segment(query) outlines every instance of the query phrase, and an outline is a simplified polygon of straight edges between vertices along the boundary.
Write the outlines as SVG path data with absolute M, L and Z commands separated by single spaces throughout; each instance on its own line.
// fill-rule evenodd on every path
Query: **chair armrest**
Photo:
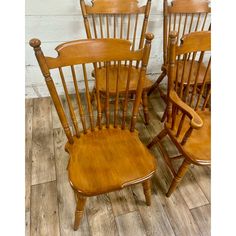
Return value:
M 170 99 L 172 103 L 174 103 L 179 109 L 183 111 L 184 114 L 185 112 L 187 116 L 191 119 L 190 123 L 191 127 L 195 129 L 199 129 L 203 126 L 203 122 L 199 115 L 189 106 L 180 99 L 177 94 L 174 90 L 171 90 L 169 96 Z

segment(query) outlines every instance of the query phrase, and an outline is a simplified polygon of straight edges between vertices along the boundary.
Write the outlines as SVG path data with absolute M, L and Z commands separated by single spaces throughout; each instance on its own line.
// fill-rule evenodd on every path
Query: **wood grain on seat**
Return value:
M 116 83 L 118 71 L 118 67 L 113 65 L 109 67 L 109 88 L 110 86 L 109 92 L 111 93 L 115 93 L 116 91 Z M 135 92 L 137 88 L 137 85 L 139 78 L 138 78 L 140 74 L 140 70 L 133 66 L 131 69 L 130 82 L 129 91 L 131 92 Z M 121 82 L 119 88 L 120 93 L 124 93 L 126 89 L 126 87 L 128 76 L 129 66 L 122 65 L 120 68 L 120 72 Z M 99 89 L 102 93 L 106 91 L 106 82 L 105 78 L 106 70 L 104 67 L 97 69 L 98 83 Z M 144 82 L 143 89 L 149 89 L 152 84 L 152 83 L 148 77 L 149 76 L 145 76 Z
M 31 39 L 30 44 L 34 49 L 36 57 L 45 80 L 63 128 L 67 137 L 68 141 L 65 147 L 70 156 L 68 165 L 69 181 L 75 193 L 77 203 L 75 213 L 74 230 L 78 229 L 82 218 L 87 196 L 94 196 L 104 193 L 123 188 L 136 183 L 142 183 L 147 206 L 151 205 L 151 178 L 156 169 L 156 163 L 154 157 L 149 153 L 147 149 L 141 142 L 135 129 L 139 108 L 143 92 L 143 85 L 145 81 L 146 69 L 150 53 L 151 46 L 151 42 L 154 37 L 152 34 L 146 34 L 146 38 L 145 47 L 135 51 L 130 48 L 131 43 L 127 40 L 117 39 L 98 39 L 78 40 L 64 43 L 55 48 L 59 55 L 55 58 L 49 57 L 45 57 L 40 47 L 41 43 L 39 39 Z M 131 70 L 131 63 L 127 75 L 128 79 L 124 81 L 125 74 L 117 73 L 115 86 L 110 80 L 114 73 L 111 68 L 111 62 L 117 61 L 117 70 L 121 71 L 121 61 L 132 61 L 135 60 L 141 61 L 141 69 L 136 70 L 134 73 L 136 77 L 136 95 L 133 102 L 132 111 L 128 110 L 130 106 L 128 106 Z M 50 73 L 50 69 L 58 69 L 65 94 L 67 109 L 63 106 L 55 84 Z M 95 74 L 96 94 L 96 106 L 91 103 L 87 69 L 89 65 L 93 66 Z M 66 80 L 63 70 L 69 66 L 71 73 L 73 82 L 76 101 L 73 103 L 67 87 L 68 80 Z M 106 81 L 105 92 L 105 99 L 103 110 L 101 103 L 102 98 L 98 83 L 102 77 Z M 82 98 L 81 89 L 77 79 L 78 71 L 81 72 L 85 89 L 85 100 Z M 105 74 L 101 68 L 100 76 L 97 75 L 101 63 L 104 64 Z M 126 82 L 124 93 L 120 96 L 120 92 L 121 85 Z M 114 99 L 114 103 L 113 109 L 110 109 L 111 95 Z M 110 85 L 115 92 L 114 94 L 110 94 Z M 127 114 L 132 114 L 131 117 L 127 118 Z
M 79 139 L 74 136 L 74 144 L 67 143 L 66 149 L 70 155 L 70 159 L 68 167 L 69 174 L 69 178 L 73 187 L 78 190 L 82 194 L 88 196 L 104 193 L 120 189 L 128 185 L 141 182 L 150 177 L 156 169 L 156 163 L 149 151 L 141 142 L 136 131 L 131 133 L 129 130 L 123 130 L 119 128 L 111 128 L 109 129 L 104 128 L 101 130 L 97 130 L 94 132 L 90 132 L 85 135 L 81 135 Z
M 175 135 L 177 131 L 179 122 L 180 122 L 181 118 L 181 114 L 176 115 L 176 120 L 175 125 L 173 129 L 171 129 L 171 123 L 165 123 L 165 125 L 172 140 L 178 147 L 182 153 L 190 158 L 192 163 L 199 165 L 209 165 L 211 160 L 211 112 L 207 111 L 198 111 L 197 114 L 199 115 L 203 122 L 203 126 L 198 130 L 193 130 L 192 134 L 191 135 L 185 145 L 179 145 L 181 142 L 185 134 L 189 128 L 189 120 L 185 119 L 183 123 L 182 131 L 179 137 L 176 137 Z

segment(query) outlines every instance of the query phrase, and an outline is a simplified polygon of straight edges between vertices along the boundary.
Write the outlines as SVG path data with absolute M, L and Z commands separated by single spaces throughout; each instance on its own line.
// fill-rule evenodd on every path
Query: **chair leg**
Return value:
M 148 108 L 148 104 L 147 91 L 144 90 L 142 94 L 142 101 L 144 116 L 146 126 L 148 123 L 149 125 L 149 119 Z
M 84 208 L 86 201 L 86 197 L 81 196 L 80 194 L 76 193 L 77 199 L 77 204 L 75 214 L 74 229 L 74 231 L 78 230 L 83 214 Z
M 159 141 L 163 138 L 164 138 L 164 135 L 165 137 L 167 133 L 165 129 L 163 129 L 159 134 L 155 136 L 151 142 L 147 145 L 148 150 L 149 149 Z
M 167 115 L 167 107 L 166 107 L 162 117 L 161 120 L 162 124 L 165 120 Z
M 151 204 L 151 180 L 149 179 L 147 180 L 142 183 L 143 187 L 143 189 L 146 201 L 147 206 L 150 206 Z
M 186 173 L 190 165 L 190 162 L 187 160 L 185 158 L 177 173 L 173 180 L 169 189 L 166 195 L 168 197 L 170 197 L 174 190 L 175 190 L 179 183 L 182 179 L 183 177 Z
M 159 85 L 166 75 L 166 73 L 164 70 L 155 82 L 151 87 L 148 92 L 147 95 L 150 96 L 152 92 L 153 92 L 157 89 Z

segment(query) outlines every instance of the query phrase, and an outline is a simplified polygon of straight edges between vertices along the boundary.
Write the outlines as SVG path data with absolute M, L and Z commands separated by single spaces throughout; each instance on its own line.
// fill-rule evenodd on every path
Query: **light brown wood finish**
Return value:
M 199 221 L 198 218 L 193 217 L 194 210 L 198 209 L 207 204 L 203 197 L 204 193 L 210 202 L 210 168 L 207 166 L 199 166 L 193 165 L 185 176 L 179 188 L 180 191 L 175 191 L 172 195 L 178 195 L 179 202 L 174 202 L 173 206 L 168 203 L 171 199 L 165 197 L 165 192 L 168 188 L 172 178 L 171 174 L 166 167 L 163 158 L 158 158 L 158 169 L 152 180 L 152 204 L 150 207 L 146 206 L 143 192 L 142 183 L 110 193 L 88 198 L 86 204 L 86 209 L 78 231 L 73 231 L 73 224 L 75 205 L 74 193 L 68 181 L 67 169 L 68 155 L 64 150 L 64 145 L 67 139 L 62 128 L 58 127 L 55 107 L 51 103 L 51 112 L 55 113 L 53 120 L 56 126 L 53 130 L 54 147 L 51 148 L 55 150 L 56 174 L 56 190 L 52 190 L 58 195 L 53 200 L 58 206 L 59 213 L 60 235 L 66 236 L 75 235 L 89 235 L 93 236 L 102 235 L 120 235 L 115 220 L 117 216 L 124 216 L 130 212 L 138 210 L 137 214 L 141 216 L 142 221 L 133 221 L 133 226 L 137 228 L 144 227 L 145 231 L 142 230 L 143 235 L 193 235 L 195 231 L 195 225 L 199 227 L 198 235 L 203 232 L 206 235 L 210 235 L 210 228 L 209 224 L 201 224 L 201 222 L 210 221 L 210 207 L 204 208 L 204 221 Z M 139 116 L 136 127 L 139 131 L 139 136 L 142 142 L 146 145 L 150 141 L 163 126 L 159 119 L 160 115 L 164 111 L 163 102 L 158 93 L 151 95 L 149 104 L 150 120 L 150 125 L 144 125 L 142 109 L 139 112 Z M 178 151 L 167 136 L 162 142 L 171 157 L 179 153 Z M 41 202 L 40 195 L 35 195 L 33 199 L 31 191 L 31 204 L 35 205 L 34 201 Z M 157 157 L 161 155 L 157 147 L 150 151 Z M 41 224 L 40 227 L 52 228 L 49 221 L 44 224 Z M 120 224 L 119 230 L 125 231 L 126 224 Z M 40 129 L 36 128 L 31 131 L 35 136 Z M 37 221 L 31 222 L 33 230 L 37 225 Z M 74 94 L 72 101 L 74 107 L 76 104 L 76 98 Z M 86 95 L 82 94 L 81 99 L 86 103 Z M 46 214 L 48 208 L 42 208 L 42 214 Z M 66 104 L 65 96 L 61 96 L 62 102 Z M 29 103 L 33 102 L 38 99 L 30 99 Z M 177 167 L 180 159 L 175 161 Z M 75 114 L 79 117 L 77 108 Z M 79 122 L 79 127 L 82 131 L 82 126 Z M 142 226 L 135 226 L 139 222 Z M 65 114 L 69 114 L 69 109 Z M 25 138 L 29 141 L 29 136 Z M 43 228 L 38 230 L 43 232 Z M 87 118 L 89 123 L 89 116 Z M 31 189 L 35 186 L 34 184 Z
M 137 0 L 113 0 L 115 1 L 98 0 L 92 1 L 92 5 L 86 5 L 84 0 L 80 0 L 80 4 L 84 19 L 84 24 L 88 39 L 97 38 L 112 38 L 126 39 L 132 41 L 132 50 L 142 49 L 144 44 L 145 34 L 147 29 L 148 21 L 151 5 L 151 0 L 147 0 L 146 5 L 139 7 Z M 144 94 L 142 97 L 143 110 L 146 118 L 146 123 L 148 123 L 148 114 L 147 105 L 148 101 L 146 96 L 147 90 L 151 87 L 152 83 L 147 77 L 145 77 Z M 131 76 L 131 82 L 136 84 L 138 80 L 136 75 L 140 69 L 140 60 L 136 60 L 131 64 L 133 64 Z M 115 84 L 116 86 L 116 76 L 112 75 L 116 73 L 118 64 L 115 59 L 112 66 L 114 71 L 109 79 L 111 86 L 112 93 Z M 120 68 L 121 77 L 127 74 L 128 69 L 127 60 L 121 62 L 122 66 Z M 99 89 L 105 96 L 106 90 L 105 86 L 106 82 L 103 75 L 99 80 L 102 85 Z M 120 81 L 120 87 L 119 89 L 121 93 L 125 93 L 126 89 L 126 79 Z M 105 65 L 99 62 L 99 68 L 98 75 L 105 73 Z M 131 83 L 129 93 L 135 94 L 135 90 Z M 142 27 L 138 30 L 138 25 L 141 24 L 140 18 L 142 18 Z M 93 92 L 92 96 L 96 95 Z M 113 35 L 110 33 L 113 32 Z
M 77 197 L 77 204 L 75 215 L 74 230 L 78 229 L 83 213 L 86 197 L 114 191 L 138 183 L 143 183 L 147 205 L 151 204 L 150 197 L 151 193 L 149 180 L 156 170 L 156 161 L 139 139 L 135 126 L 142 94 L 146 68 L 150 52 L 150 46 L 153 35 L 147 33 L 145 47 L 137 51 L 130 51 L 131 44 L 128 40 L 108 39 L 84 40 L 73 41 L 57 46 L 58 57 L 54 58 L 44 57 L 40 47 L 40 41 L 36 39 L 30 40 L 30 45 L 34 48 L 36 56 L 45 79 L 52 98 L 68 140 L 65 149 L 70 155 L 68 166 L 69 181 Z M 110 71 L 109 69 L 111 61 L 118 60 L 131 61 L 135 59 L 142 61 L 139 72 L 135 98 L 133 103 L 132 116 L 130 121 L 129 129 L 125 128 L 127 111 L 127 105 L 130 81 L 131 65 L 129 66 L 128 77 L 126 84 L 124 100 L 122 99 L 123 108 L 122 122 L 121 126 L 114 127 L 112 121 L 110 121 L 110 92 L 109 87 Z M 85 86 L 87 87 L 88 80 L 86 72 L 86 64 L 92 63 L 95 69 L 97 114 L 98 114 L 97 127 L 94 127 L 92 112 L 92 106 L 87 89 L 85 97 L 88 109 L 83 108 L 87 106 L 82 104 L 77 86 L 73 67 L 78 64 L 82 64 Z M 79 127 L 74 106 L 66 86 L 66 81 L 63 74 L 63 68 L 69 65 L 72 69 L 73 80 L 75 85 L 76 97 L 82 122 L 83 130 L 79 130 Z M 49 69 L 59 68 L 71 120 L 74 129 L 71 131 L 66 113 L 63 107 L 52 79 Z M 105 126 L 102 118 L 101 99 L 97 71 L 97 65 L 98 61 L 104 63 L 105 69 L 106 93 L 105 118 Z M 94 53 L 90 59 L 88 56 L 90 51 Z M 88 110 L 88 120 L 85 115 Z M 119 77 L 116 85 L 120 83 Z M 109 54 L 112 49 L 113 55 Z M 119 93 L 119 89 L 114 90 Z
M 198 84 L 200 67 L 203 62 L 204 51 L 210 53 L 211 47 L 211 35 L 210 31 L 194 32 L 184 36 L 181 45 L 177 47 L 177 33 L 173 31 L 170 35 L 170 44 L 168 76 L 168 91 L 167 120 L 164 129 L 149 143 L 148 148 L 150 148 L 157 143 L 160 147 L 167 165 L 173 174 L 174 178 L 168 191 L 167 196 L 169 197 L 175 189 L 187 171 L 190 164 L 203 165 L 210 165 L 211 161 L 211 116 L 209 100 L 210 94 L 210 69 L 211 57 L 207 57 L 205 61 L 207 65 L 202 83 Z M 195 53 L 200 52 L 198 69 L 197 73 L 193 74 L 192 71 L 192 67 L 193 63 L 191 61 L 191 67 L 189 71 L 188 81 L 186 87 L 183 89 L 183 81 L 178 85 L 178 76 L 182 80 L 185 69 L 186 63 L 183 63 L 183 68 L 182 75 L 176 72 L 176 67 L 178 67 L 179 57 L 182 53 L 185 59 L 191 52 Z M 177 172 L 175 171 L 168 155 L 161 146 L 161 141 L 167 134 L 183 156 L 183 161 Z M 194 79 L 191 87 L 189 82 L 192 75 Z M 194 60 L 193 57 L 188 60 Z M 209 106 L 206 108 L 206 103 Z
M 156 81 L 149 90 L 148 95 L 157 90 L 158 90 L 165 101 L 167 101 L 166 96 L 163 92 L 159 87 L 160 84 L 164 78 L 167 74 L 168 54 L 168 37 L 171 31 L 177 31 L 177 44 L 179 45 L 182 37 L 186 34 L 197 31 L 203 31 L 210 30 L 210 23 L 208 22 L 210 18 L 211 8 L 209 8 L 207 1 L 197 1 L 191 0 L 187 1 L 179 0 L 173 0 L 169 6 L 167 0 L 163 0 L 163 59 L 162 72 Z M 186 63 L 188 67 L 190 67 L 190 63 L 188 60 Z M 193 69 L 196 70 L 197 66 L 195 63 Z M 184 75 L 184 80 L 187 81 L 187 79 Z M 204 70 L 206 68 L 202 65 Z

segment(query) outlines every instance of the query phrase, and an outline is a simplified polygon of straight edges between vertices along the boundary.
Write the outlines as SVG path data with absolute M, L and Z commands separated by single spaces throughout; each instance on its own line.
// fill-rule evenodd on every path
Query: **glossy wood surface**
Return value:
M 172 236 L 177 235 L 192 235 L 197 236 L 202 234 L 208 236 L 211 231 L 210 225 L 211 213 L 211 187 L 210 175 L 211 169 L 207 166 L 192 166 L 186 174 L 179 188 L 172 194 L 170 198 L 166 198 L 165 194 L 172 180 L 171 174 L 166 167 L 164 161 L 157 147 L 151 150 L 154 156 L 159 157 L 157 169 L 152 180 L 152 203 L 150 207 L 145 204 L 145 198 L 141 184 L 133 185 L 118 191 L 87 198 L 84 214 L 78 232 L 73 230 L 74 211 L 76 207 L 74 193 L 68 181 L 68 173 L 66 169 L 68 161 L 68 153 L 64 151 L 64 144 L 68 141 L 59 123 L 59 119 L 54 106 L 50 98 L 45 98 L 50 105 L 49 113 L 45 110 L 42 117 L 50 120 L 49 130 L 53 129 L 52 144 L 51 148 L 54 157 L 53 164 L 56 170 L 56 179 L 52 182 L 45 178 L 45 182 L 33 185 L 29 180 L 27 186 L 27 192 L 30 200 L 27 204 L 27 214 L 33 216 L 27 223 L 27 235 L 39 235 L 38 232 L 50 232 L 64 236 L 75 236 L 82 235 L 86 236 L 105 235 L 129 235 L 129 233 L 145 236 L 168 235 Z M 146 144 L 162 129 L 163 125 L 160 121 L 165 105 L 158 93 L 150 96 L 149 104 L 150 122 L 147 126 L 144 124 L 142 111 L 140 109 L 136 127 L 139 132 L 139 136 L 142 142 Z M 40 132 L 40 126 L 36 125 L 31 128 L 30 116 L 34 120 L 34 106 L 41 103 L 42 99 L 29 99 L 29 106 L 26 104 L 26 130 L 31 131 L 26 133 L 27 144 L 29 152 L 29 159 L 31 159 L 32 135 L 45 138 L 44 134 Z M 170 139 L 167 138 L 162 141 L 165 148 L 171 156 L 177 155 L 178 151 L 173 144 Z M 181 160 L 177 160 L 173 162 L 174 167 L 177 167 Z M 62 103 L 66 102 L 65 96 L 61 96 Z M 32 171 L 27 171 L 30 180 Z M 71 100 L 76 101 L 76 97 L 74 94 Z M 80 98 L 86 102 L 85 95 Z M 45 207 L 49 202 L 52 207 Z M 50 132 L 45 132 L 45 134 L 50 136 Z M 27 165 L 29 170 L 31 169 L 31 165 Z M 46 171 L 51 173 L 51 168 Z
M 159 146 L 167 165 L 173 174 L 174 178 L 166 195 L 169 197 L 175 189 L 187 171 L 190 164 L 205 165 L 211 165 L 211 107 L 210 103 L 211 91 L 211 76 L 210 72 L 211 64 L 211 56 L 205 52 L 211 53 L 211 35 L 210 31 L 203 31 L 201 32 L 193 32 L 183 37 L 180 46 L 177 46 L 177 33 L 173 31 L 170 35 L 170 46 L 168 68 L 168 101 L 166 113 L 167 119 L 165 123 L 165 127 L 152 141 L 148 146 L 150 148 L 157 142 Z M 177 156 L 184 159 L 177 172 L 173 167 L 171 160 L 168 154 L 162 147 L 161 141 L 167 134 L 176 146 L 182 156 Z M 194 74 L 195 61 L 197 53 L 199 54 L 197 65 L 197 69 Z M 183 57 L 182 68 L 180 71 L 179 60 L 181 54 Z M 184 73 L 188 71 L 188 79 L 184 82 Z M 185 63 L 188 59 L 189 64 Z M 202 69 L 202 75 L 199 74 Z M 205 67 L 201 68 L 202 64 Z
M 208 1 L 199 1 L 191 0 L 187 1 L 183 0 L 173 0 L 169 5 L 167 0 L 163 0 L 163 61 L 162 72 L 156 81 L 152 86 L 149 91 L 148 95 L 149 95 L 156 90 L 160 92 L 164 100 L 166 101 L 166 96 L 163 92 L 159 87 L 159 85 L 163 80 L 167 74 L 168 54 L 168 41 L 169 35 L 171 31 L 177 31 L 177 44 L 180 45 L 181 39 L 185 34 L 189 34 L 191 32 L 196 32 L 210 30 L 211 26 L 210 19 L 211 9 L 208 5 Z
M 114 128 L 106 129 L 105 126 L 102 130 L 88 133 L 82 136 L 78 139 L 75 137 L 75 141 L 73 145 L 67 144 L 65 147 L 70 156 L 70 160 L 68 166 L 69 178 L 74 188 L 83 195 L 90 196 L 111 191 L 120 189 L 126 186 L 140 182 L 150 177 L 154 172 L 156 168 L 156 163 L 146 147 L 140 141 L 137 132 L 131 132 L 128 130 L 123 130 L 119 128 Z M 96 153 L 96 157 L 94 157 L 94 153 Z
M 151 4 L 151 0 L 147 0 L 146 5 L 139 7 L 137 0 L 118 0 L 112 1 L 100 0 L 92 1 L 92 5 L 86 5 L 84 0 L 80 0 L 80 4 L 84 19 L 85 30 L 89 39 L 94 38 L 115 38 L 126 39 L 132 42 L 132 50 L 141 49 L 144 43 L 144 38 L 147 28 Z M 131 63 L 134 65 L 130 77 L 131 83 L 129 91 L 135 93 L 135 89 L 137 81 L 136 75 L 140 69 L 140 59 L 136 59 Z M 145 92 L 142 98 L 143 109 L 146 118 L 144 122 L 148 123 L 148 110 L 146 105 L 148 102 Z M 126 65 L 131 62 L 125 61 L 121 62 L 120 72 L 122 76 L 127 74 L 127 69 Z M 116 83 L 116 76 L 113 76 L 113 72 L 109 79 L 111 84 L 110 89 L 113 94 L 114 91 L 114 86 Z M 106 82 L 103 75 L 100 79 L 101 88 L 99 86 L 99 91 L 105 94 L 105 86 Z M 121 80 L 119 89 L 121 93 L 125 93 L 126 84 L 126 80 Z M 151 87 L 152 81 L 146 77 L 144 88 L 147 89 Z M 105 68 L 103 64 L 99 63 L 100 73 L 105 73 Z M 113 67 L 115 72 L 117 69 L 118 63 L 115 60 Z M 142 25 L 141 29 L 138 25 Z
M 40 47 L 40 40 L 36 39 L 31 39 L 30 44 L 33 48 L 41 70 L 44 77 L 63 128 L 66 134 L 68 141 L 65 148 L 70 157 L 67 169 L 68 169 L 69 181 L 75 193 L 76 199 L 76 205 L 74 226 L 74 230 L 78 230 L 83 215 L 87 196 L 93 196 L 109 192 L 123 188 L 133 184 L 142 183 L 147 205 L 151 205 L 151 185 L 149 180 L 156 170 L 156 161 L 139 139 L 135 129 L 138 111 L 143 92 L 143 86 L 145 79 L 146 69 L 151 47 L 152 34 L 146 34 L 146 39 L 145 48 L 133 52 L 130 48 L 130 42 L 126 40 L 114 39 L 105 39 L 83 40 L 74 41 L 62 44 L 57 47 L 58 57 L 54 58 L 45 57 Z M 141 61 L 141 67 L 138 71 L 137 80 L 131 118 L 127 120 L 129 92 L 132 64 L 129 64 L 129 68 L 127 74 L 127 79 L 123 98 L 120 97 L 120 84 L 121 76 L 119 68 L 121 59 L 131 61 L 137 59 Z M 96 89 L 96 109 L 91 102 L 88 84 L 88 74 L 86 68 L 87 63 L 92 63 L 94 68 Z M 67 111 L 63 106 L 52 78 L 49 70 L 58 68 L 65 94 Z M 115 102 L 113 111 L 110 108 L 110 74 L 113 73 L 109 69 L 113 60 L 118 60 L 118 70 L 116 78 L 116 87 L 114 87 Z M 76 101 L 72 100 L 67 87 L 67 81 L 62 70 L 70 66 L 75 91 Z M 76 71 L 78 64 L 81 64 L 86 91 L 85 92 L 85 101 L 81 99 L 82 95 L 77 84 Z M 99 78 L 102 78 L 106 81 L 105 90 L 105 108 L 102 110 Z M 105 73 L 97 77 L 99 62 L 104 63 Z M 120 117 L 119 110 L 121 110 L 122 116 Z M 93 50 L 93 55 L 89 56 Z M 75 109 L 75 102 L 76 106 L 78 110 Z M 110 51 L 114 52 L 112 55 Z

